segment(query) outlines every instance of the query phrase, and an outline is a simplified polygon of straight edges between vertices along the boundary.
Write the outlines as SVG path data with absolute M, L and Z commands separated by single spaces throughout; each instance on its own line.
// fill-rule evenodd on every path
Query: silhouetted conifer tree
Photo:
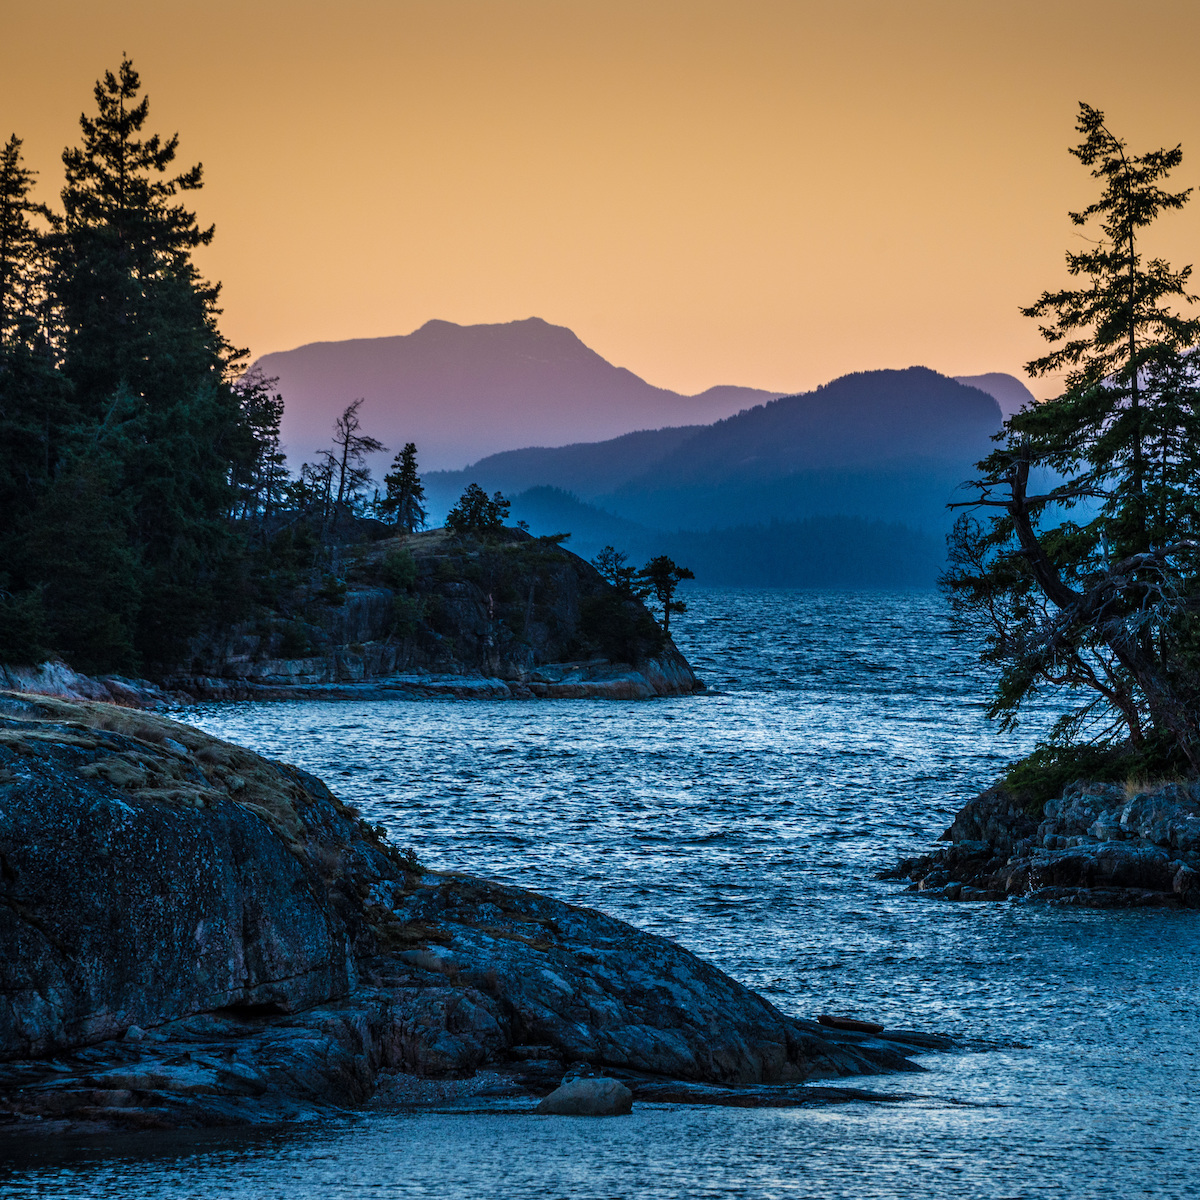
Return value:
M 664 633 L 669 637 L 670 617 L 672 613 L 680 614 L 688 610 L 685 602 L 673 598 L 680 581 L 696 578 L 689 568 L 679 566 L 669 556 L 661 555 L 650 560 L 637 575 L 645 580 L 649 591 L 661 606 L 663 611 L 662 624 Z
M 491 497 L 476 483 L 470 483 L 447 516 L 446 528 L 457 534 L 474 534 L 486 536 L 492 536 L 501 532 L 511 507 L 510 502 L 498 491 Z
M 371 474 L 366 461 L 370 454 L 386 451 L 386 447 L 375 438 L 362 434 L 359 411 L 365 399 L 360 398 L 349 404 L 335 422 L 331 462 L 332 480 L 337 481 L 333 504 L 339 507 L 345 505 L 350 511 L 357 511 L 362 505 L 364 491 L 370 484 Z
M 427 512 L 423 504 L 424 488 L 418 473 L 416 444 L 410 442 L 395 456 L 390 470 L 385 476 L 386 495 L 379 500 L 377 508 L 382 518 L 392 522 L 399 529 L 411 533 L 426 526 Z
M 1195 770 L 1200 770 L 1200 633 L 1196 615 L 1200 558 L 1200 323 L 1167 307 L 1172 300 L 1189 303 L 1190 266 L 1175 271 L 1163 259 L 1146 258 L 1141 237 L 1163 212 L 1182 208 L 1190 193 L 1162 187 L 1183 156 L 1179 147 L 1134 155 L 1106 126 L 1102 112 L 1081 104 L 1077 127 L 1084 140 L 1070 151 L 1103 185 L 1099 199 L 1070 217 L 1075 226 L 1099 226 L 1087 248 L 1067 253 L 1067 270 L 1080 285 L 1045 293 L 1023 313 L 1042 322 L 1041 333 L 1054 349 L 1026 366 L 1031 375 L 1065 372 L 1065 388 L 1057 398 L 1024 409 L 1006 422 L 1002 446 L 980 464 L 977 505 L 1001 510 L 990 522 L 962 516 L 951 538 L 951 567 L 944 579 L 959 618 L 987 638 L 984 660 L 1001 669 L 990 712 L 1012 725 L 1023 702 L 1046 687 L 1064 690 L 1079 702 L 1054 733 L 1058 745 L 1082 738 L 1098 744 L 1168 745 Z M 1057 484 L 1031 496 L 1031 473 Z

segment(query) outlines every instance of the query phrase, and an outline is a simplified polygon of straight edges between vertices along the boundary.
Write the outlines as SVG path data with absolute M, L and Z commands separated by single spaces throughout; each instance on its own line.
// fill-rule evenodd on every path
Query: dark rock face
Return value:
M 811 1077 L 912 1069 L 911 1055 L 950 1043 L 914 1034 L 829 1029 L 791 1017 L 680 947 L 595 912 L 463 875 L 429 872 L 384 842 L 314 778 L 150 713 L 0 693 L 0 1132 L 179 1126 L 296 1119 L 326 1106 L 365 1104 L 386 1080 L 499 1074 L 514 1096 L 552 1092 L 570 1063 L 593 1062 L 634 1090 L 676 1083 L 696 1099 L 753 1086 L 761 1103 L 813 1100 L 798 1085 Z
M 621 601 L 593 566 L 560 546 L 515 529 L 494 539 L 460 538 L 438 531 L 331 547 L 327 574 L 304 569 L 301 580 L 280 588 L 272 612 L 259 620 L 197 638 L 189 663 L 161 670 L 155 683 L 118 677 L 88 678 L 57 662 L 33 668 L 0 667 L 0 689 L 153 708 L 174 699 L 463 699 L 604 698 L 624 700 L 693 694 L 705 690 L 689 664 L 640 601 Z
M 964 806 L 942 838 L 952 845 L 902 863 L 880 877 L 912 880 L 912 889 L 936 897 L 955 900 L 1031 899 L 1098 907 L 1156 906 L 1200 908 L 1200 782 L 1189 785 L 1172 782 L 1139 789 L 1080 781 L 1066 788 L 1061 798 L 1047 803 L 1039 824 L 1000 788 L 992 788 Z
M 419 696 L 425 694 L 478 695 L 483 680 L 488 698 L 576 697 L 589 696 L 623 699 L 692 694 L 704 686 L 640 601 L 621 601 L 592 565 L 552 541 L 508 528 L 495 537 L 455 536 L 444 529 L 335 547 L 321 587 L 311 575 L 280 591 L 270 618 L 197 641 L 190 669 L 167 673 L 163 686 L 204 698 L 248 698 Z

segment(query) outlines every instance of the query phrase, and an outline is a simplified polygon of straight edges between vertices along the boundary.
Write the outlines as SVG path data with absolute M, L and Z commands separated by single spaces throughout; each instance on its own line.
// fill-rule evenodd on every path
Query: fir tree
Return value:
M 689 568 L 679 566 L 669 556 L 661 555 L 650 560 L 637 575 L 647 583 L 648 591 L 663 608 L 662 625 L 664 634 L 669 636 L 670 617 L 672 613 L 681 614 L 688 610 L 685 602 L 673 598 L 680 581 L 696 578 Z
M 64 367 L 92 416 L 101 416 L 119 386 L 158 405 L 180 393 L 193 392 L 203 382 L 220 383 L 229 364 L 238 357 L 217 329 L 219 286 L 203 281 L 191 257 L 195 250 L 212 242 L 214 228 L 200 228 L 196 215 L 181 203 L 180 194 L 198 191 L 204 183 L 201 164 L 172 175 L 179 137 L 141 136 L 149 115 L 149 97 L 139 97 L 141 79 L 127 58 L 115 75 L 108 71 L 95 86 L 96 115 L 81 115 L 82 145 L 64 150 L 63 220 L 54 241 L 56 257 L 56 295 L 66 327 Z
M 240 408 L 240 419 L 235 430 L 230 477 L 232 488 L 230 513 L 235 519 L 255 524 L 262 530 L 266 530 L 274 513 L 285 503 L 290 479 L 280 441 L 280 427 L 284 406 L 283 398 L 277 390 L 278 379 L 266 377 L 256 366 L 242 376 L 231 388 Z
M 49 285 L 63 325 L 56 335 L 61 372 L 71 389 L 77 419 L 72 429 L 56 432 L 61 457 L 89 458 L 119 496 L 128 521 L 125 540 L 140 562 L 141 599 L 131 639 L 151 663 L 169 661 L 226 600 L 239 549 L 228 523 L 231 466 L 236 458 L 243 414 L 226 376 L 239 357 L 216 329 L 218 287 L 202 280 L 190 256 L 213 236 L 178 199 L 202 186 L 201 166 L 171 174 L 179 138 L 145 134 L 149 105 L 132 64 L 124 59 L 117 73 L 108 72 L 95 86 L 96 114 L 81 116 L 82 144 L 64 151 L 63 213 L 49 237 L 53 268 Z M 35 516 L 41 545 L 52 545 L 58 521 L 70 508 L 58 498 Z M 97 578 L 108 578 L 102 563 L 112 549 L 99 540 L 92 547 Z M 113 602 L 113 612 L 128 612 L 127 604 Z
M 51 308 L 47 301 L 45 247 L 46 208 L 32 198 L 33 171 L 24 165 L 21 140 L 14 134 L 0 151 L 0 574 L 0 653 L 6 661 L 29 661 L 44 650 L 42 592 L 35 572 L 30 573 L 25 535 L 33 512 L 42 499 L 56 469 L 61 445 L 60 432 L 75 419 L 65 381 L 58 374 L 50 342 Z
M 470 483 L 447 516 L 446 528 L 457 534 L 473 534 L 489 537 L 502 533 L 505 519 L 509 516 L 510 502 L 498 491 L 491 497 L 476 483 Z
M 410 442 L 395 456 L 390 470 L 385 476 L 386 495 L 379 500 L 377 507 L 382 518 L 393 522 L 397 528 L 411 534 L 426 525 L 427 512 L 423 504 L 424 488 L 419 475 L 416 454 L 416 445 Z
M 32 296 L 39 284 L 42 239 L 33 219 L 36 215 L 45 213 L 45 208 L 32 200 L 32 189 L 35 173 L 24 165 L 21 140 L 14 133 L 0 151 L 0 345 L 11 347 L 18 343 L 28 343 L 32 332 L 30 324 L 37 305 Z
M 1200 643 L 1194 614 L 1200 546 L 1197 511 L 1200 458 L 1200 380 L 1196 353 L 1200 324 L 1169 307 L 1171 301 L 1193 302 L 1187 290 L 1191 267 L 1175 270 L 1161 259 L 1144 257 L 1141 235 L 1162 213 L 1183 207 L 1190 193 L 1161 186 L 1182 158 L 1179 147 L 1134 155 L 1109 131 L 1099 110 L 1081 104 L 1077 128 L 1084 138 L 1071 152 L 1102 184 L 1101 196 L 1071 219 L 1076 226 L 1099 225 L 1095 242 L 1085 251 L 1067 253 L 1067 269 L 1083 285 L 1045 293 L 1023 313 L 1037 319 L 1052 351 L 1027 365 L 1031 375 L 1065 371 L 1065 390 L 1055 399 L 1025 409 L 1008 420 L 1001 447 L 982 463 L 975 506 L 1000 510 L 990 521 L 961 517 L 950 540 L 951 567 L 944 579 L 959 619 L 988 638 L 984 659 L 1000 668 L 991 713 L 1013 724 L 1024 701 L 1045 687 L 1063 689 L 1079 701 L 1054 735 L 1061 745 L 1082 737 L 1103 744 L 1131 743 L 1135 749 L 1163 743 L 1200 771 Z M 1040 494 L 1030 494 L 1030 478 L 1049 478 L 1053 485 Z

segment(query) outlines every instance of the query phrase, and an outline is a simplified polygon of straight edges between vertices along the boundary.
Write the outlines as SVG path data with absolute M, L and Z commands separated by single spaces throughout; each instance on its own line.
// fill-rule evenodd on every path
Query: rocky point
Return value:
M 1026 900 L 1099 907 L 1158 906 L 1200 908 L 1200 781 L 1125 785 L 1079 781 L 1067 787 L 1060 798 L 1050 800 L 1036 817 L 998 785 L 965 805 L 941 839 L 952 844 L 901 862 L 880 877 L 911 880 L 910 888 L 930 897 L 952 900 Z
M 397 849 L 314 777 L 150 712 L 0 692 L 0 1129 L 15 1134 L 247 1124 L 301 1119 L 344 1107 L 409 1105 L 498 1096 L 529 1103 L 556 1090 L 567 1075 L 615 1080 L 635 1098 L 723 1104 L 795 1104 L 887 1096 L 807 1084 L 815 1078 L 919 1069 L 913 1056 L 952 1044 L 931 1034 L 834 1028 L 789 1015 L 685 949 L 598 912 L 465 874 L 424 869 L 413 853 Z

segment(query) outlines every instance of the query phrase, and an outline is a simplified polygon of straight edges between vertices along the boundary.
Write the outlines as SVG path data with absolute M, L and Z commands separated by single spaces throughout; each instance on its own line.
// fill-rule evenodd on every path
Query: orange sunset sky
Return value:
M 44 199 L 57 197 L 62 146 L 75 142 L 94 79 L 127 52 L 143 76 L 155 130 L 181 132 L 181 165 L 203 160 L 208 184 L 195 203 L 218 236 L 200 266 L 224 285 L 224 332 L 257 355 L 317 340 L 407 333 L 434 316 L 466 324 L 538 316 L 570 327 L 599 353 L 656 384 L 691 393 L 721 382 L 799 391 L 851 370 L 921 363 L 950 374 L 1019 370 L 1042 344 L 1016 307 L 1065 279 L 1061 256 L 1075 234 L 1065 211 L 1088 203 L 1095 185 L 1068 153 L 1078 99 L 1100 106 L 1135 150 L 1183 142 L 1182 186 L 1200 181 L 1200 1 L 874 2 L 467 0 L 89 3 L 5 0 L 0 55 L 0 133 L 22 135 Z M 1156 230 L 1151 248 L 1182 264 L 1200 257 L 1200 199 Z

